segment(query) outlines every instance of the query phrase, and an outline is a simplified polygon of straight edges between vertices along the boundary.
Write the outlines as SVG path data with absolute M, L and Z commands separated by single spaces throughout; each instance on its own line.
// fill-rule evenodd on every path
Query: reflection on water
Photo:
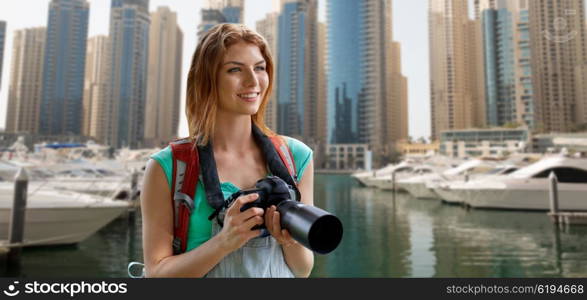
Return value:
M 574 227 L 562 231 L 556 230 L 545 213 L 470 210 L 443 204 L 439 201 L 415 199 L 406 194 L 398 194 L 360 187 L 348 176 L 316 175 L 315 204 L 337 215 L 344 224 L 344 235 L 340 246 L 329 255 L 317 255 L 312 277 L 587 277 L 587 227 Z M 8 275 L 29 277 L 126 277 L 126 267 L 129 261 L 142 261 L 142 255 L 140 215 L 135 220 L 124 218 L 118 219 L 85 241 L 76 246 L 31 248 L 24 249 L 21 274 L 3 274 Z
M 446 205 L 436 200 L 421 200 L 402 193 L 398 194 L 360 187 L 348 176 L 317 176 L 315 202 L 338 215 L 344 223 L 345 231 L 342 243 L 337 250 L 327 256 L 318 256 L 312 276 L 317 277 L 583 277 L 587 276 L 587 227 L 574 227 L 564 231 L 557 231 L 545 213 L 473 210 L 466 210 L 460 207 Z

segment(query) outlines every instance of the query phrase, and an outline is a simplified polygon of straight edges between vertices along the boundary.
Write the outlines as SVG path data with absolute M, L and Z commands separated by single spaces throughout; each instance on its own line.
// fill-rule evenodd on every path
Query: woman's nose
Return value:
M 245 86 L 257 86 L 258 84 L 258 80 L 257 76 L 254 71 L 250 70 L 246 72 L 244 73 L 246 73 L 244 81 Z

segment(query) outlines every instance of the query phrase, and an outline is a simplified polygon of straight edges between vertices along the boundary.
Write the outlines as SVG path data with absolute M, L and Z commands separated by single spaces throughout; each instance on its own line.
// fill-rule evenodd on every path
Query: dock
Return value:
M 554 213 L 550 212 L 548 215 L 554 223 L 558 224 L 567 225 L 587 225 L 587 212 L 558 212 Z
M 550 211 L 548 215 L 555 224 L 562 225 L 587 225 L 587 212 L 571 211 L 560 211 L 559 208 L 558 180 L 556 175 L 553 171 L 549 177 L 549 189 L 550 207 Z

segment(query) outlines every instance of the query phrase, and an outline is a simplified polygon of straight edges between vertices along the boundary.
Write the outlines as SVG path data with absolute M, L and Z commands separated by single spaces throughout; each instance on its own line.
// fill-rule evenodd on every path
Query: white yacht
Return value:
M 395 181 L 397 182 L 411 177 L 420 176 L 427 174 L 431 174 L 440 171 L 439 169 L 431 166 L 425 165 L 420 165 L 422 166 L 400 168 L 395 171 Z M 394 189 L 398 191 L 404 191 L 397 186 L 398 185 L 393 183 L 393 173 L 388 175 L 375 178 L 375 186 L 380 189 L 393 191 Z
M 533 164 L 518 170 L 508 175 L 492 178 L 486 180 L 472 181 L 459 189 L 466 190 L 465 204 L 478 208 L 525 210 L 540 210 L 545 211 L 550 209 L 549 190 L 549 176 L 553 171 L 558 179 L 558 189 L 559 209 L 563 211 L 587 211 L 587 159 L 581 158 L 572 158 L 561 156 L 554 156 L 545 158 Z
M 451 204 L 462 204 L 467 196 L 468 192 L 466 188 L 469 184 L 469 180 L 456 180 L 453 181 L 442 183 L 434 188 L 434 192 L 440 197 L 443 202 Z M 474 174 L 470 180 L 489 180 L 496 177 L 506 175 L 516 171 L 521 167 L 514 165 L 500 165 L 485 173 L 475 176 Z
M 352 174 L 351 177 L 355 178 L 361 185 L 369 187 L 373 186 L 371 182 L 372 178 L 383 175 L 390 174 L 392 170 L 396 168 L 397 166 L 393 164 L 390 164 L 378 170 L 365 171 L 357 172 Z
M 24 246 L 33 246 L 67 244 L 75 244 L 90 236 L 127 210 L 130 205 L 128 201 L 117 201 L 104 197 L 67 191 L 63 191 L 42 189 L 34 191 L 29 186 L 26 208 L 25 219 Z M 7 240 L 12 206 L 13 206 L 14 182 L 0 182 L 0 240 Z
M 495 162 L 478 159 L 465 162 L 458 166 L 447 170 L 441 173 L 435 173 L 408 178 L 397 182 L 397 187 L 408 191 L 412 195 L 417 198 L 438 198 L 438 195 L 433 191 L 437 184 L 452 180 L 463 179 L 467 176 L 475 175 L 476 174 L 486 172 L 494 167 Z

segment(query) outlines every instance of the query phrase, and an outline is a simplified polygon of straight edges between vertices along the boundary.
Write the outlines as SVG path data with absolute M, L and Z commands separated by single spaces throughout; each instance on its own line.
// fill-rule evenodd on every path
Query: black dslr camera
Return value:
M 335 216 L 317 207 L 305 205 L 296 200 L 300 197 L 298 191 L 290 186 L 280 178 L 275 176 L 270 176 L 258 181 L 253 189 L 242 190 L 232 195 L 228 200 L 233 201 L 240 196 L 249 194 L 258 193 L 259 198 L 253 202 L 243 205 L 240 211 L 244 211 L 252 207 L 258 207 L 265 210 L 274 204 L 281 217 L 281 227 L 287 229 L 293 238 L 307 248 L 320 254 L 326 254 L 334 250 L 338 245 L 342 238 L 343 229 L 341 221 Z M 265 228 L 264 224 L 252 229 Z

